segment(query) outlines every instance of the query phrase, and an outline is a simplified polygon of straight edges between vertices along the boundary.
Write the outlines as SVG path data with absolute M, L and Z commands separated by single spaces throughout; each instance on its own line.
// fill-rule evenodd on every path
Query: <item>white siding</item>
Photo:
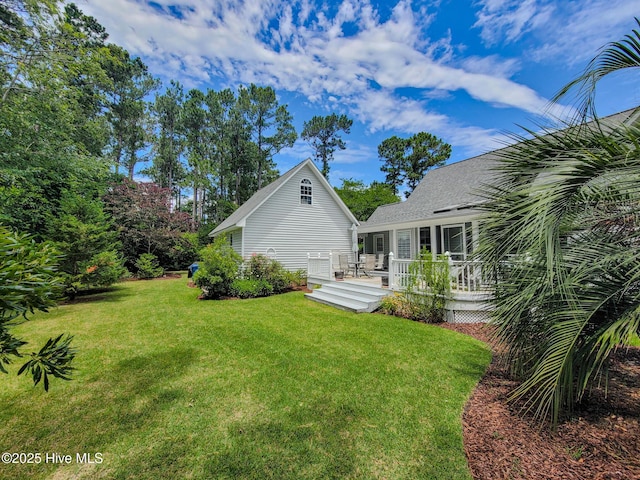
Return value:
M 274 257 L 289 270 L 306 269 L 308 252 L 315 254 L 319 253 L 326 254 L 331 250 L 338 250 L 348 252 L 352 251 L 352 241 L 351 222 L 319 180 L 306 165 L 291 178 L 248 218 L 244 229 L 245 257 L 253 253 L 264 254 L 276 252 Z M 312 205 L 304 205 L 300 203 L 300 182 L 304 177 L 312 181 Z
M 227 234 L 228 241 L 230 242 L 233 249 L 240 255 L 242 255 L 242 229 L 237 229 Z

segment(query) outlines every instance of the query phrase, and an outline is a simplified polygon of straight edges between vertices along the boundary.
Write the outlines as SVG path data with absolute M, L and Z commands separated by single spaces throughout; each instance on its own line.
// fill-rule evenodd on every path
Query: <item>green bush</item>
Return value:
M 263 280 L 272 285 L 273 289 L 273 293 L 282 293 L 291 286 L 291 274 L 277 261 L 260 254 L 253 254 L 245 264 L 244 269 L 243 276 L 248 279 Z
M 231 294 L 231 286 L 234 280 L 239 279 L 239 273 L 242 262 L 242 258 L 228 243 L 224 237 L 217 237 L 214 242 L 200 251 L 200 257 L 199 268 L 194 275 L 193 280 L 196 285 L 203 290 L 202 299 L 217 299 Z
M 163 275 L 164 271 L 160 265 L 156 256 L 150 253 L 146 253 L 141 255 L 135 263 L 137 270 L 136 276 L 141 279 L 150 279 L 159 277 Z
M 13 359 L 26 356 L 20 349 L 28 343 L 13 335 L 11 331 L 17 324 L 27 319 L 27 315 L 37 310 L 47 311 L 49 307 L 54 306 L 61 292 L 63 285 L 57 271 L 59 256 L 57 251 L 48 243 L 39 244 L 27 235 L 15 234 L 6 228 L 0 226 L 0 373 L 8 374 L 6 366 L 12 363 Z M 42 380 L 45 390 L 49 390 L 49 376 L 68 380 L 73 369 L 71 364 L 76 352 L 70 347 L 71 337 L 60 335 L 54 339 L 50 338 L 40 350 L 29 355 L 29 360 L 18 370 L 18 375 L 27 372 L 31 373 L 35 386 Z
M 445 306 L 450 294 L 450 278 L 448 258 L 440 255 L 434 262 L 431 252 L 423 248 L 420 252 L 418 258 L 409 264 L 409 274 L 405 292 L 406 299 L 411 304 L 412 318 L 432 323 L 442 322 L 445 318 Z
M 83 285 L 98 286 L 102 287 L 111 285 L 130 274 L 124 266 L 124 260 L 116 251 L 105 251 L 93 256 L 90 261 L 86 262 L 80 280 Z
M 240 279 L 240 278 L 233 281 L 231 285 L 231 291 L 232 295 L 242 298 L 252 298 L 268 296 L 273 294 L 273 286 L 265 280 L 249 279 Z

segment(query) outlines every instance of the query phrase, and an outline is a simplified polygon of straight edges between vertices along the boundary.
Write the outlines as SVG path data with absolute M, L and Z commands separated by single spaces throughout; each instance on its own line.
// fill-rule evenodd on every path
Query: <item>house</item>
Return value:
M 378 207 L 367 221 L 358 228 L 359 236 L 364 239 L 364 253 L 385 254 L 394 253 L 396 259 L 412 259 L 424 247 L 435 254 L 450 253 L 453 260 L 465 260 L 477 244 L 480 212 L 477 208 L 482 199 L 476 192 L 482 185 L 491 182 L 493 168 L 497 162 L 496 151 L 440 167 L 428 173 L 406 201 Z
M 497 173 L 495 169 L 504 150 L 512 147 L 501 149 L 441 167 L 428 172 L 406 201 L 378 207 L 371 217 L 358 228 L 358 234 L 364 244 L 364 253 L 384 254 L 391 288 L 401 289 L 409 273 L 409 265 L 423 247 L 427 249 L 435 256 L 448 253 L 452 280 L 452 299 L 447 305 L 448 321 L 456 322 L 485 321 L 488 317 L 490 291 L 482 281 L 482 264 L 469 258 L 478 245 L 483 213 L 479 208 L 484 200 L 480 193 L 484 186 L 491 184 Z M 632 123 L 637 121 L 640 111 L 635 108 L 600 119 L 601 125 L 606 128 L 607 123 Z
M 358 221 L 329 184 L 311 160 L 307 159 L 296 166 L 256 193 L 210 233 L 210 237 L 225 235 L 235 251 L 245 259 L 254 254 L 264 254 L 279 261 L 286 268 L 293 271 L 301 269 L 307 270 L 308 254 L 325 253 L 331 251 L 352 252 L 358 246 L 354 239 Z
M 403 260 L 414 259 L 423 246 L 436 255 L 448 252 L 452 261 L 465 261 L 477 246 L 482 212 L 477 208 L 484 200 L 478 193 L 484 186 L 491 183 L 494 174 L 493 170 L 503 149 L 500 149 L 471 158 L 443 166 L 428 172 L 406 201 L 382 206 L 377 209 L 358 229 L 358 233 L 364 242 L 364 253 L 385 254 L 393 253 L 395 259 Z M 634 108 L 604 118 L 600 122 L 629 122 L 636 118 L 638 114 Z

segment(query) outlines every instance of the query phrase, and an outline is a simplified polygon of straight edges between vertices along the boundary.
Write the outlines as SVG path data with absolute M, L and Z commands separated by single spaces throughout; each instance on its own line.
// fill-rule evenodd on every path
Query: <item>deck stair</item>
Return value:
M 386 296 L 391 294 L 392 291 L 375 286 L 362 283 L 346 281 L 333 281 L 335 282 L 326 283 L 320 288 L 315 290 L 311 293 L 304 295 L 309 299 L 345 310 L 359 313 L 366 312 L 372 312 L 378 308 L 382 299 Z

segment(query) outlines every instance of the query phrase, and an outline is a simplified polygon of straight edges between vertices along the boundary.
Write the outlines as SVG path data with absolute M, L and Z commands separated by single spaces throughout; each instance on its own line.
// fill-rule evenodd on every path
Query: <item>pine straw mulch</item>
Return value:
M 473 478 L 477 480 L 517 479 L 544 480 L 553 479 L 580 480 L 584 479 L 605 480 L 640 479 L 640 439 L 639 435 L 640 409 L 640 348 L 623 349 L 614 355 L 610 372 L 608 392 L 601 388 L 593 389 L 571 419 L 560 424 L 555 432 L 546 426 L 542 426 L 530 417 L 522 415 L 517 407 L 506 402 L 509 393 L 518 383 L 510 378 L 493 344 L 494 359 L 466 405 L 463 417 L 464 445 Z M 470 335 L 491 345 L 489 327 L 483 324 L 447 324 L 442 327 Z

